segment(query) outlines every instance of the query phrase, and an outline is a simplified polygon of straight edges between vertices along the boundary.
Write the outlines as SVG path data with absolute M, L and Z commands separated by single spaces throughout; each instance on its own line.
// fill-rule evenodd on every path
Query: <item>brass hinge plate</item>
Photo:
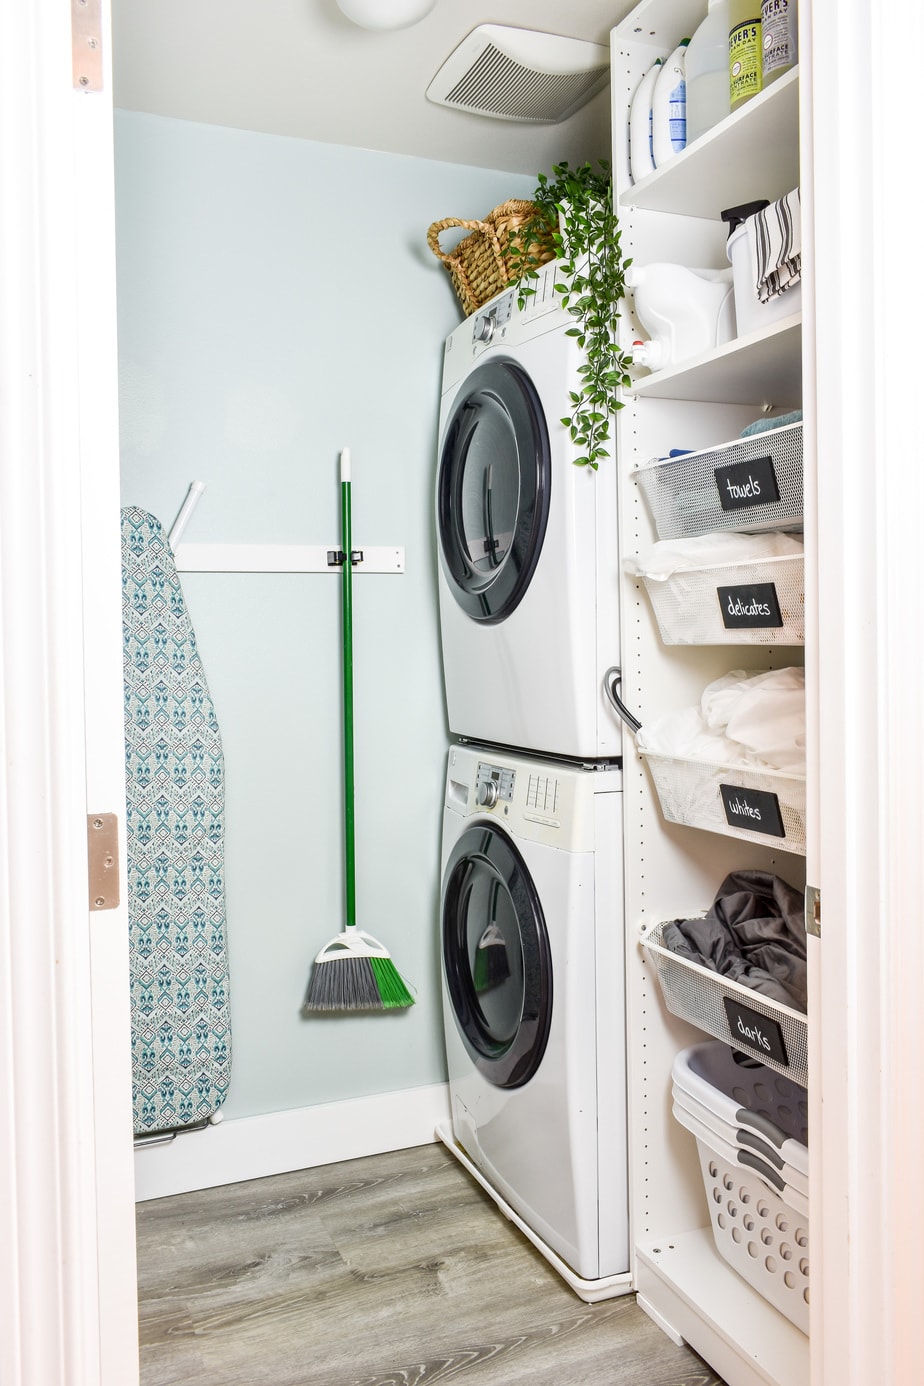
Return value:
M 807 885 L 805 891 L 805 921 L 807 933 L 821 939 L 821 893 L 818 887 Z
M 90 814 L 87 819 L 89 880 L 89 907 L 91 911 L 110 910 L 118 907 L 120 902 L 119 891 L 118 820 L 115 813 Z
M 72 51 L 73 85 L 75 90 L 97 93 L 103 91 L 103 70 L 101 0 L 71 0 L 72 22 Z

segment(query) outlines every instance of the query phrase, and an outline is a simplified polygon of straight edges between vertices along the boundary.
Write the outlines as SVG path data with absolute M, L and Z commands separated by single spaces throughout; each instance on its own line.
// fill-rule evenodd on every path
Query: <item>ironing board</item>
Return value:
M 134 1130 L 136 1135 L 175 1130 L 204 1122 L 216 1112 L 226 1097 L 230 1078 L 231 1048 L 224 892 L 224 764 L 218 725 L 167 537 L 158 519 L 137 507 L 122 510 L 123 617 L 127 815 L 126 834 L 130 960 Z

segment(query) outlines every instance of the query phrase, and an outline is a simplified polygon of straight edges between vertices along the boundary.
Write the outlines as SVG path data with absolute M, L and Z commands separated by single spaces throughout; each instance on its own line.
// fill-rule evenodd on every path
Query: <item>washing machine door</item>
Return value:
M 539 395 L 528 373 L 512 360 L 497 358 L 478 366 L 463 383 L 448 420 L 441 449 L 437 489 L 437 519 L 442 567 L 455 600 L 474 621 L 500 623 L 516 608 L 528 588 L 541 551 L 548 521 L 551 474 L 549 435 Z
M 460 836 L 447 862 L 442 889 L 442 954 L 447 989 L 456 1025 L 476 1068 L 494 1085 L 504 1088 L 521 1087 L 535 1074 L 544 1056 L 551 1023 L 553 986 L 550 945 L 544 916 L 536 888 L 521 854 L 506 833 L 489 823 L 473 825 Z

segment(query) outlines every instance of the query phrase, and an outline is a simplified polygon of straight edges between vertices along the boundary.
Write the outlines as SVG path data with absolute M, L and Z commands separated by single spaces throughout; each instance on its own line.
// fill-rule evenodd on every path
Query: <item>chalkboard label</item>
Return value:
M 781 628 L 783 624 L 775 583 L 761 583 L 716 588 L 725 629 Z
M 771 456 L 766 456 L 713 469 L 721 506 L 724 511 L 733 511 L 780 501 L 779 487 Z
M 777 837 L 785 837 L 778 796 L 773 793 L 721 783 L 720 788 L 728 826 Z
M 727 995 L 723 1000 L 732 1041 L 736 1047 L 742 1046 L 765 1058 L 771 1058 L 781 1064 L 788 1066 L 789 1062 L 781 1027 L 777 1022 L 761 1014 Z

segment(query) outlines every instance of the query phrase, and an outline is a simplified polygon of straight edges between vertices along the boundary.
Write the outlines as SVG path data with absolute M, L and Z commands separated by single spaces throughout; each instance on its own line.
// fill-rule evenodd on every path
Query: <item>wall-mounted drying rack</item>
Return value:
M 183 544 L 182 535 L 205 488 L 205 482 L 193 481 L 168 536 L 179 572 L 325 573 L 341 574 L 339 543 L 330 546 L 274 544 Z M 353 551 L 353 573 L 403 574 L 405 570 L 405 552 L 402 546 L 364 546 Z

